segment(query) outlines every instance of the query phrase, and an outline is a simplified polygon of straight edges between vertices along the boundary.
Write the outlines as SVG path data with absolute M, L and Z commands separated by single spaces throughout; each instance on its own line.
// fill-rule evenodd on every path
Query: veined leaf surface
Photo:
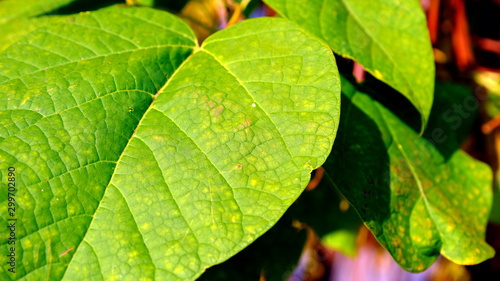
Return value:
M 426 24 L 425 16 L 418 1 L 376 0 L 371 1 L 359 0 L 264 0 L 280 14 L 302 26 L 313 34 L 326 41 L 335 52 L 343 56 L 354 59 L 364 66 L 374 76 L 399 91 L 410 101 L 421 114 L 422 118 L 422 128 L 426 123 L 432 107 L 435 69 L 432 50 Z
M 76 0 L 24 0 L 21 5 L 18 0 L 2 0 L 0 3 L 0 25 L 14 19 L 18 18 L 36 16 L 41 14 L 46 13 L 75 1 Z
M 491 188 L 492 178 L 491 171 L 487 165 L 472 158 L 462 151 L 457 151 L 448 159 L 442 156 L 437 149 L 414 131 L 383 106 L 355 88 L 346 79 L 342 79 L 343 113 L 339 134 L 332 152 L 324 167 L 339 189 L 354 206 L 362 219 L 378 240 L 404 269 L 415 272 L 422 271 L 430 266 L 440 254 L 456 263 L 466 265 L 479 263 L 493 256 L 495 251 L 485 242 L 485 230 L 492 202 L 492 193 Z
M 339 79 L 334 59 L 328 47 L 287 20 L 266 18 L 247 21 L 215 34 L 198 47 L 192 31 L 179 19 L 165 12 L 142 8 L 113 7 L 108 9 L 68 17 L 32 31 L 0 54 L 0 172 L 4 182 L 9 167 L 15 167 L 17 175 L 17 239 L 18 268 L 15 276 L 1 269 L 1 280 L 188 280 L 196 278 L 208 267 L 226 260 L 252 242 L 274 224 L 299 195 L 309 180 L 310 172 L 324 162 L 333 144 L 339 117 Z M 3 236 L 0 241 L 3 252 L 9 245 Z M 6 213 L 1 213 L 0 223 L 6 224 Z

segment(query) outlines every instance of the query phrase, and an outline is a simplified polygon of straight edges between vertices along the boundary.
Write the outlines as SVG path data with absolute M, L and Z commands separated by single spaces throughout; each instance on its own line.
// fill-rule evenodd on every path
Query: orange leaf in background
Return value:
M 276 11 L 275 11 L 270 7 L 268 5 L 264 4 L 265 11 L 265 15 L 271 17 L 272 17 L 276 15 Z
M 427 11 L 428 27 L 430 35 L 431 43 L 434 44 L 437 40 L 438 34 L 439 18 L 440 4 L 440 0 L 430 0 L 430 4 Z
M 467 19 L 465 11 L 465 6 L 463 0 L 450 0 L 450 5 L 454 12 L 453 19 L 454 23 L 452 33 L 452 40 L 453 48 L 455 55 L 457 67 L 461 70 L 465 70 L 466 68 L 474 63 L 474 58 L 472 50 L 471 42 L 468 25 Z
M 481 126 L 481 130 L 483 133 L 484 134 L 489 134 L 498 127 L 500 126 L 500 116 L 498 116 L 485 123 Z
M 225 3 L 221 0 L 193 0 L 188 2 L 179 15 L 184 21 L 188 23 L 195 32 L 200 43 L 210 35 L 219 29 L 219 24 L 221 23 L 225 24 L 227 15 Z
M 323 167 L 319 167 L 319 168 L 315 170 L 315 173 L 308 185 L 307 184 L 306 190 L 308 191 L 312 190 L 316 188 L 320 182 L 322 178 L 324 173 L 324 169 Z
M 486 51 L 495 53 L 500 55 L 500 40 L 495 40 L 487 38 L 481 38 L 478 40 L 478 44 L 480 48 Z

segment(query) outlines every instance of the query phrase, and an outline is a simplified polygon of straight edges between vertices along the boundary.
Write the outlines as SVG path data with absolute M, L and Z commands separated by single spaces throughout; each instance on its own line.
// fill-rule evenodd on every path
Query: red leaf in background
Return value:
M 457 67 L 461 70 L 465 70 L 466 68 L 474 63 L 474 56 L 472 50 L 471 42 L 468 25 L 467 19 L 465 11 L 465 6 L 463 0 L 450 0 L 449 4 L 453 10 L 453 21 L 452 38 L 453 48 L 455 55 Z
M 354 64 L 353 71 L 353 75 L 356 79 L 357 82 L 360 83 L 364 81 L 365 79 L 365 74 L 364 67 L 360 64 L 356 62 Z
M 427 11 L 428 27 L 430 35 L 431 43 L 434 44 L 437 40 L 438 35 L 439 19 L 440 4 L 440 0 L 430 0 L 429 3 L 430 1 Z
M 486 51 L 492 52 L 500 55 L 500 40 L 495 40 L 487 38 L 480 38 L 478 41 L 478 46 L 482 49 Z

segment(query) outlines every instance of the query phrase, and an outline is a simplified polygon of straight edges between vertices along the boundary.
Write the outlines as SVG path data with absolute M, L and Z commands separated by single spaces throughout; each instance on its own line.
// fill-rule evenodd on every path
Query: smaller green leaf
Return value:
M 460 150 L 455 152 L 447 161 L 435 147 L 422 138 L 391 112 L 365 94 L 359 91 L 345 79 L 342 79 L 343 93 L 346 98 L 342 102 L 343 116 L 337 138 L 332 153 L 324 166 L 337 186 L 354 206 L 362 219 L 378 240 L 404 269 L 415 272 L 423 270 L 430 266 L 440 254 L 458 264 L 476 264 L 493 256 L 494 250 L 484 241 L 485 229 L 492 201 L 491 184 L 491 172 L 488 166 L 472 158 Z
M 66 5 L 77 0 L 25 0 L 21 1 L 15 0 L 2 0 L 0 3 L 0 25 L 17 18 L 24 18 L 31 17 L 39 15 L 50 12 L 56 9 Z
M 3 38 L 0 42 L 0 53 L 14 43 L 19 40 L 25 35 L 34 30 L 41 27 L 47 23 L 47 17 L 35 17 L 55 10 L 76 0 L 45 0 L 41 1 L 37 0 L 28 0 L 24 1 L 10 0 L 4 0 L 0 2 L 0 38 Z M 56 19 L 52 16 L 51 20 L 52 22 Z
M 17 184 L 24 187 L 18 190 L 19 223 L 18 254 L 22 262 L 15 277 L 0 271 L 0 279 L 113 280 L 127 276 L 126 280 L 191 280 L 199 276 L 206 268 L 222 262 L 242 250 L 274 225 L 300 194 L 309 181 L 310 172 L 324 163 L 333 143 L 338 125 L 340 94 L 340 83 L 334 58 L 326 45 L 286 19 L 264 18 L 242 22 L 215 34 L 199 46 L 191 29 L 177 17 L 156 9 L 115 6 L 97 11 L 60 17 L 47 17 L 48 24 L 35 28 L 0 54 L 0 100 L 8 101 L 0 104 L 0 172 L 3 176 L 11 165 L 22 171 Z M 0 238 L 0 248 L 5 249 L 9 246 L 6 238 Z M 0 223 L 8 221 L 7 213 L 0 213 Z
M 410 100 L 420 113 L 422 121 L 422 128 L 424 128 L 431 110 L 433 99 L 434 75 L 434 62 L 424 14 L 418 1 L 378 0 L 367 1 L 361 0 L 263 0 L 281 15 L 299 24 L 313 34 L 325 40 L 336 53 L 355 60 L 362 64 L 371 74 L 393 87 Z

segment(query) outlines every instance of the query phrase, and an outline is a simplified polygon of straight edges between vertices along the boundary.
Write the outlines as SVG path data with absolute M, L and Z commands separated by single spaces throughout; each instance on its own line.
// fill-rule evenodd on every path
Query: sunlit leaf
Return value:
M 16 276 L 0 270 L 1 280 L 188 280 L 196 278 L 208 267 L 223 261 L 240 251 L 274 225 L 307 185 L 311 171 L 323 163 L 331 149 L 336 132 L 339 114 L 339 80 L 334 58 L 328 48 L 294 24 L 284 19 L 259 19 L 244 22 L 213 35 L 200 47 L 188 26 L 179 19 L 163 11 L 120 6 L 99 11 L 63 17 L 32 31 L 0 54 L 0 170 L 2 182 L 6 179 L 7 167 L 15 167 L 17 172 L 17 244 L 18 266 Z M 3 236 L 0 240 L 2 252 L 7 253 L 7 237 Z M 6 225 L 7 213 L 0 213 L 0 223 Z
M 372 1 L 358 0 L 263 0 L 280 14 L 302 26 L 310 32 L 326 41 L 335 52 L 343 56 L 354 59 L 363 65 L 368 71 L 400 92 L 411 101 L 421 114 L 424 127 L 430 113 L 433 99 L 434 77 L 434 61 L 424 13 L 421 8 L 419 1 L 377 0 Z

